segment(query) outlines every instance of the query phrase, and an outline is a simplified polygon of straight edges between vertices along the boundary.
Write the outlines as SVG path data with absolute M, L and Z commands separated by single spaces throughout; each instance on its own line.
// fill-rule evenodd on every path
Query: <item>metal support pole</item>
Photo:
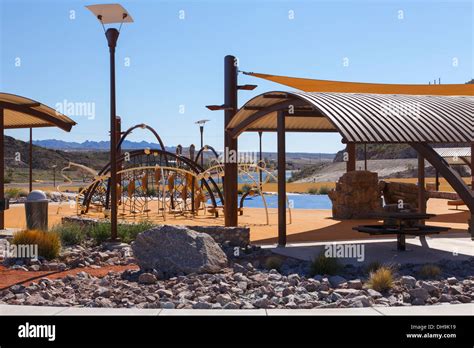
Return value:
M 110 190 L 111 196 L 110 209 L 111 231 L 111 241 L 117 241 L 117 165 L 116 161 L 117 155 L 116 141 L 117 137 L 116 130 L 116 110 L 115 79 L 115 51 L 116 45 L 119 35 L 119 31 L 113 27 L 106 30 L 106 36 L 108 43 L 110 55 L 110 160 L 111 164 L 110 169 Z
M 418 154 L 418 204 L 419 212 L 422 213 L 426 213 L 426 209 L 425 188 L 425 173 L 424 158 L 422 155 Z
M 285 117 L 283 112 L 279 111 L 277 115 L 277 140 L 278 144 L 277 146 L 278 150 L 277 154 L 278 160 L 278 246 L 283 247 L 286 245 L 286 183 L 286 159 L 285 136 Z
M 4 161 L 4 109 L 0 107 L 0 201 L 4 201 L 4 178 L 5 180 L 4 173 L 5 166 Z M 4 223 L 4 211 L 0 209 L 0 230 L 3 230 L 5 228 Z
M 237 110 L 237 68 L 235 56 L 227 55 L 224 60 L 225 79 L 224 88 L 224 103 L 227 107 L 225 111 L 224 132 L 225 132 L 224 143 L 224 206 L 225 226 L 237 226 L 238 222 L 238 165 L 237 161 L 238 157 L 238 143 L 237 138 L 233 138 L 227 133 L 226 129 L 235 114 Z
M 435 172 L 435 190 L 438 191 L 439 191 L 440 185 L 439 176 L 439 172 L 437 169 Z
M 355 171 L 356 169 L 356 144 L 354 143 L 347 143 L 347 149 L 346 147 L 347 154 L 346 171 L 348 172 Z
M 32 145 L 33 139 L 33 131 L 31 127 L 29 130 L 29 189 L 30 193 L 32 190 L 33 172 L 32 174 L 33 156 L 33 143 Z
M 367 171 L 367 144 L 364 144 L 364 170 Z
M 200 125 L 200 149 L 203 149 L 204 145 L 203 137 L 204 127 L 203 125 Z M 201 160 L 200 158 L 201 163 L 201 167 L 203 167 L 204 161 L 204 151 L 201 151 Z
M 262 138 L 263 132 L 261 131 L 258 132 L 259 138 L 259 166 L 263 165 L 262 164 Z M 262 170 L 259 170 L 259 183 L 260 187 L 262 186 L 263 178 L 263 174 Z

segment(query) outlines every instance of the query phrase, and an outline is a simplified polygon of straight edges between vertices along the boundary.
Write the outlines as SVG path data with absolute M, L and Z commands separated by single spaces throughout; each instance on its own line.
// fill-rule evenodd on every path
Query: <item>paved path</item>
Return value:
M 206 316 L 210 315 L 217 316 L 229 316 L 233 315 L 246 316 L 282 316 L 295 315 L 300 316 L 305 315 L 322 316 L 354 315 L 379 316 L 402 315 L 417 315 L 428 316 L 432 315 L 451 316 L 459 315 L 468 316 L 474 316 L 474 303 L 468 304 L 450 304 L 426 306 L 390 307 L 374 307 L 339 309 L 260 309 L 238 310 L 209 310 L 187 309 L 163 309 L 111 308 L 91 308 L 69 307 L 24 306 L 20 305 L 0 305 L 0 315 L 5 316 L 39 316 L 90 315 L 109 316 L 138 315 L 161 316 L 192 316 L 190 315 Z

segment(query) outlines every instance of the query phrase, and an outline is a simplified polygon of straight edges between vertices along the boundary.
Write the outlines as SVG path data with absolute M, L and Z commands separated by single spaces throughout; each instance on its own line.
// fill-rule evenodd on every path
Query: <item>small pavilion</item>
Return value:
M 12 94 L 4 93 L 0 93 L 0 230 L 5 229 L 4 216 L 4 211 L 8 205 L 5 199 L 4 190 L 4 172 L 5 168 L 4 157 L 4 133 L 5 129 L 15 129 L 26 128 L 30 129 L 30 138 L 29 161 L 30 170 L 29 183 L 30 191 L 32 187 L 32 128 L 57 127 L 65 131 L 69 132 L 76 123 L 68 117 L 58 112 L 52 108 L 34 100 L 24 97 Z
M 232 55 L 225 58 L 225 104 L 221 106 L 225 111 L 225 142 L 226 150 L 237 150 L 238 136 L 244 132 L 277 132 L 278 153 L 278 243 L 281 247 L 286 245 L 286 189 L 285 170 L 286 166 L 285 151 L 285 136 L 287 132 L 340 132 L 348 154 L 347 171 L 356 171 L 356 144 L 388 144 L 405 143 L 413 147 L 418 153 L 419 208 L 421 212 L 426 212 L 424 160 L 427 160 L 449 183 L 470 210 L 471 216 L 469 224 L 471 234 L 474 234 L 474 192 L 466 184 L 455 170 L 433 149 L 432 144 L 469 144 L 474 148 L 474 85 L 464 84 L 430 85 L 376 84 L 317 80 L 253 73 L 244 74 L 265 79 L 299 89 L 301 91 L 274 91 L 261 94 L 251 99 L 241 107 L 237 107 L 235 97 L 238 89 L 236 69 Z M 237 210 L 234 204 L 237 200 L 236 180 L 237 174 L 237 165 L 226 164 L 224 185 L 226 226 L 233 226 L 237 225 Z M 474 167 L 471 162 L 472 179 L 474 183 Z

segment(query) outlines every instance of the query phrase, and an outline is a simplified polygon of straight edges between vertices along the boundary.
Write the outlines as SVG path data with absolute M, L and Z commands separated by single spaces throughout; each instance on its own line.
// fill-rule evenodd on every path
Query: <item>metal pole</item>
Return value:
M 279 111 L 277 115 L 277 146 L 278 150 L 277 154 L 278 158 L 278 246 L 283 247 L 286 245 L 286 175 L 286 160 L 285 137 L 285 117 L 283 112 Z
M 238 222 L 238 174 L 238 165 L 237 161 L 238 153 L 238 140 L 227 133 L 226 129 L 235 114 L 237 110 L 237 70 L 236 57 L 229 55 L 224 58 L 224 72 L 225 76 L 224 91 L 224 103 L 227 107 L 224 113 L 225 114 L 224 129 L 225 134 L 224 141 L 224 206 L 225 226 L 237 226 Z
M 110 55 L 110 160 L 111 164 L 110 173 L 110 184 L 111 200 L 110 209 L 111 231 L 111 241 L 117 240 L 117 166 L 116 159 L 117 155 L 116 142 L 116 107 L 115 84 L 115 51 L 116 45 L 119 35 L 119 31 L 113 27 L 106 30 L 106 36 L 108 43 Z
M 346 167 L 346 171 L 348 172 L 355 171 L 356 169 L 356 144 L 354 143 L 347 143 L 347 148 L 346 148 L 348 159 L 347 157 Z
M 364 170 L 367 171 L 367 144 L 364 144 Z
M 4 197 L 4 168 L 5 170 L 4 161 L 4 109 L 0 107 L 0 201 L 2 201 L 3 203 Z M 3 230 L 5 228 L 4 223 L 4 213 L 3 209 L 0 209 L 0 230 Z
M 200 135 L 201 139 L 200 148 L 202 150 L 204 145 L 203 137 L 204 127 L 203 125 L 200 125 Z M 201 163 L 201 167 L 203 167 L 203 166 L 204 160 L 203 162 L 204 156 L 204 152 L 205 151 L 201 151 L 201 160 L 200 158 Z
M 424 158 L 422 155 L 418 154 L 418 204 L 419 212 L 422 213 L 426 213 L 425 187 L 425 175 Z
M 439 191 L 440 184 L 439 177 L 439 172 L 437 169 L 435 172 L 435 190 L 438 191 Z
M 31 193 L 32 189 L 32 183 L 33 179 L 32 168 L 33 149 L 32 138 L 32 128 L 30 128 L 29 131 L 29 137 L 30 135 L 29 144 L 29 190 Z
M 258 132 L 259 138 L 259 166 L 262 165 L 262 138 L 263 132 L 261 131 Z M 263 180 L 263 174 L 262 170 L 259 170 L 259 184 L 261 187 Z
M 56 165 L 54 165 L 53 168 L 53 187 L 56 187 Z

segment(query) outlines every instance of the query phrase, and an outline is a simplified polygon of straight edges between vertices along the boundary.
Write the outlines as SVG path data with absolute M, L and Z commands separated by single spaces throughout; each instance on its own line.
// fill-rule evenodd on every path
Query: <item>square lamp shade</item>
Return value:
M 84 7 L 88 8 L 98 19 L 101 15 L 101 20 L 103 24 L 121 23 L 129 23 L 133 22 L 133 19 L 126 9 L 119 4 L 100 4 L 96 5 L 89 5 Z

